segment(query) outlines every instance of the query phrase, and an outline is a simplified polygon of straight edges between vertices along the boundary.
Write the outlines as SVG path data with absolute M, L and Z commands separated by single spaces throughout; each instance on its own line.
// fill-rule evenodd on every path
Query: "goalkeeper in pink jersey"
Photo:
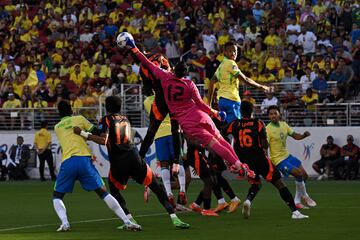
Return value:
M 126 48 L 130 49 L 143 66 L 153 73 L 161 82 L 165 97 L 165 100 L 171 113 L 177 120 L 188 140 L 205 147 L 210 151 L 214 152 L 223 159 L 229 163 L 234 171 L 239 171 L 245 174 L 252 175 L 254 174 L 246 164 L 242 164 L 229 143 L 223 138 L 211 119 L 210 116 L 214 116 L 220 119 L 225 119 L 225 113 L 214 110 L 204 103 L 195 84 L 190 80 L 184 78 L 187 74 L 188 70 L 186 64 L 183 62 L 178 63 L 175 67 L 174 73 L 162 69 L 158 67 L 146 58 L 139 50 L 136 46 L 132 38 L 127 38 L 126 44 Z

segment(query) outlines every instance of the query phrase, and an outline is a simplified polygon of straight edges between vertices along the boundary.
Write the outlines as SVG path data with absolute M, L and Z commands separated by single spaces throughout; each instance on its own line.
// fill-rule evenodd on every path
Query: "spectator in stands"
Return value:
M 301 28 L 301 32 L 298 37 L 298 43 L 303 49 L 305 54 L 311 55 L 315 53 L 315 50 L 317 38 L 313 32 L 306 29 L 305 25 L 302 25 Z M 309 7 L 308 5 L 307 7 Z M 311 7 L 310 8 L 311 10 Z
M 328 178 L 330 174 L 330 167 L 332 163 L 340 157 L 340 148 L 338 145 L 334 144 L 334 138 L 330 135 L 326 138 L 327 144 L 323 144 L 320 150 L 321 159 L 313 163 L 312 167 L 320 176 L 316 179 L 319 180 L 328 179 Z
M 47 129 L 47 123 L 48 122 L 45 121 L 41 122 L 41 129 L 35 133 L 34 142 L 34 146 L 38 154 L 39 159 L 40 163 L 39 170 L 40 174 L 40 178 L 41 182 L 46 180 L 44 175 L 45 161 L 47 162 L 52 180 L 56 180 L 56 176 L 54 170 L 54 163 L 51 148 L 51 142 L 52 142 L 50 133 Z
M 21 108 L 21 103 L 19 99 L 16 99 L 14 94 L 13 93 L 9 93 L 8 96 L 8 100 L 4 102 L 2 109 L 9 109 L 9 110 L 5 115 L 5 119 L 8 120 L 4 122 L 11 124 L 7 127 L 12 130 L 15 129 L 16 126 L 19 120 L 18 114 L 19 116 L 19 111 L 14 110 L 17 108 Z
M 247 101 L 253 104 L 254 105 L 256 104 L 256 100 L 251 96 L 251 92 L 248 90 L 246 90 L 243 95 L 242 101 Z
M 126 68 L 126 77 L 125 79 L 127 84 L 137 84 L 138 82 L 138 76 L 134 73 L 132 69 L 132 65 L 128 65 Z
M 293 18 L 288 18 L 288 23 L 286 28 L 287 38 L 288 43 L 295 44 L 298 40 L 298 35 L 300 34 L 301 30 L 300 25 L 297 24 L 296 19 L 292 17 Z
M 117 89 L 115 85 L 110 78 L 106 78 L 105 81 L 105 82 L 104 86 L 101 87 L 101 91 L 103 94 L 103 96 L 109 96 L 116 95 L 117 93 Z
M 211 52 L 215 52 L 216 50 L 217 40 L 215 36 L 212 32 L 210 28 L 206 26 L 205 26 L 203 31 L 201 35 L 202 39 L 204 49 L 205 47 L 206 53 L 207 54 L 209 54 Z
M 8 166 L 9 175 L 9 179 L 18 180 L 24 180 L 28 179 L 28 176 L 25 170 L 27 166 L 28 161 L 30 158 L 30 150 L 28 146 L 24 144 L 24 140 L 22 136 L 18 136 L 17 139 L 17 143 L 16 145 L 12 145 L 9 151 L 11 162 Z
M 305 71 L 305 75 L 301 76 L 300 81 L 300 89 L 304 94 L 310 86 L 311 86 L 312 82 L 315 78 L 316 77 L 314 73 L 312 72 L 310 67 L 306 66 Z
M 269 69 L 265 68 L 263 74 L 260 75 L 258 79 L 258 82 L 261 83 L 272 83 L 277 81 L 276 77 L 273 75 Z
M 299 81 L 294 75 L 293 77 L 293 73 L 292 69 L 288 68 L 284 70 L 286 71 L 285 72 L 284 76 L 281 81 L 284 85 L 281 86 L 283 90 L 288 91 L 297 91 L 298 89 L 298 85 L 296 84 L 300 82 Z M 289 84 L 289 83 L 293 83 L 294 84 Z
M 47 87 L 45 82 L 41 82 L 37 85 L 39 86 L 34 90 L 34 97 L 41 97 L 42 100 L 48 102 L 52 100 L 50 99 L 54 96 L 53 95 L 49 88 Z
M 271 91 L 266 93 L 266 98 L 262 101 L 261 106 L 261 110 L 262 114 L 267 114 L 267 108 L 270 106 L 274 105 L 278 105 L 279 103 L 277 98 L 275 97 L 273 92 Z
M 83 103 L 81 99 L 74 93 L 70 93 L 69 97 L 70 99 L 70 104 L 75 114 L 79 114 L 79 108 L 83 107 Z
M 318 77 L 312 82 L 312 87 L 318 95 L 319 97 L 319 102 L 323 102 L 324 98 L 325 100 L 327 96 L 327 92 L 328 86 L 327 82 L 325 78 L 325 74 L 326 74 L 325 70 L 320 70 L 319 73 Z
M 301 97 L 301 100 L 304 107 L 305 105 L 305 109 L 310 112 L 315 112 L 316 108 L 316 106 L 315 104 L 319 102 L 319 99 L 318 94 L 313 92 L 312 88 L 308 88 L 305 95 Z
M 338 160 L 334 161 L 332 165 L 334 170 L 334 176 L 336 180 L 343 179 L 356 179 L 359 169 L 359 147 L 353 143 L 354 139 L 352 135 L 348 135 L 347 138 L 347 144 L 342 147 L 341 150 L 341 156 Z M 345 167 L 343 175 L 341 176 L 339 171 L 341 167 Z M 354 175 L 351 175 L 352 170 L 354 171 Z

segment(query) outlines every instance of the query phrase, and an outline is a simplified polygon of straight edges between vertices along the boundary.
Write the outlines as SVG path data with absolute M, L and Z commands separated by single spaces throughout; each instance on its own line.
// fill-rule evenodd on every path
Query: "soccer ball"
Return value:
M 121 32 L 117 37 L 116 41 L 118 46 L 121 48 L 124 48 L 126 45 L 126 43 L 128 39 L 133 40 L 133 36 L 130 33 L 126 32 Z

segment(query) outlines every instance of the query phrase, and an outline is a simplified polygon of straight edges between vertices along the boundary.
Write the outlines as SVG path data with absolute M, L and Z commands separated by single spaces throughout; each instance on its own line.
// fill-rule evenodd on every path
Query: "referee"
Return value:
M 56 180 L 56 177 L 54 172 L 54 168 L 52 152 L 50 148 L 51 144 L 51 135 L 47 129 L 47 123 L 48 122 L 44 121 L 41 124 L 41 129 L 35 134 L 34 145 L 38 153 L 39 158 L 40 162 L 39 170 L 40 174 L 40 179 L 41 181 L 45 181 L 44 173 L 45 161 L 47 162 L 52 180 Z

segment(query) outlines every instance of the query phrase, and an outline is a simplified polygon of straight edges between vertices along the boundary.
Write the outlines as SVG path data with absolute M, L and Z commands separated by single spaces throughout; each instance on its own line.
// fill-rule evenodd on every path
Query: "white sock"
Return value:
M 218 204 L 222 204 L 226 202 L 224 198 L 220 198 L 222 199 L 218 199 Z
M 173 219 L 173 218 L 177 218 L 177 216 L 174 212 L 173 214 L 170 214 L 170 218 Z
M 185 170 L 183 166 L 184 165 L 180 165 L 178 177 L 180 188 L 180 192 L 184 192 L 186 191 L 185 187 L 186 185 L 186 181 Z
M 173 194 L 171 189 L 170 174 L 170 170 L 166 168 L 162 168 L 161 171 L 161 176 L 167 195 L 167 196 L 171 195 L 172 196 Z
M 103 199 L 109 208 L 120 218 L 125 222 L 123 223 L 129 223 L 130 221 L 117 201 L 111 194 L 109 194 Z
M 248 203 L 249 205 L 250 207 L 252 202 L 251 201 L 247 199 L 244 203 Z
M 56 212 L 58 216 L 62 223 L 63 224 L 69 224 L 67 217 L 66 210 L 66 208 L 62 200 L 55 198 L 57 199 L 53 199 L 53 205 Z
M 128 214 L 127 215 L 127 216 L 129 219 L 133 218 L 133 217 L 130 213 Z
M 231 202 L 235 202 L 240 201 L 236 195 L 232 200 L 231 198 Z
M 296 192 L 299 192 L 300 193 L 300 197 L 303 196 L 308 196 L 307 192 L 306 191 L 306 187 L 304 181 L 298 182 L 299 181 L 295 181 L 296 183 Z

